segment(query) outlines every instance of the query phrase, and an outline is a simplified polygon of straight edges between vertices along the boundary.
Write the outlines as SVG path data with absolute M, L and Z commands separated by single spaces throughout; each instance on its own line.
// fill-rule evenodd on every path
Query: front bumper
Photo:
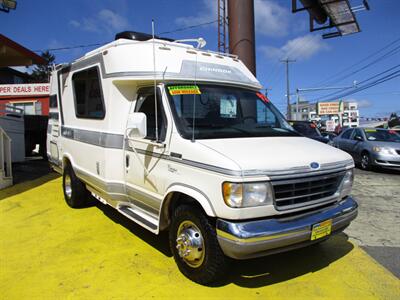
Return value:
M 382 167 L 391 168 L 395 168 L 400 169 L 400 155 L 388 155 L 377 153 L 375 154 L 373 154 L 373 164 Z
M 310 241 L 311 235 L 312 225 L 332 218 L 332 234 L 343 231 L 357 215 L 357 202 L 350 196 L 332 206 L 316 211 L 294 216 L 239 222 L 218 219 L 216 224 L 218 240 L 223 252 L 228 256 L 237 259 L 245 259 L 263 256 L 286 251 L 306 246 L 320 241 L 327 238 Z

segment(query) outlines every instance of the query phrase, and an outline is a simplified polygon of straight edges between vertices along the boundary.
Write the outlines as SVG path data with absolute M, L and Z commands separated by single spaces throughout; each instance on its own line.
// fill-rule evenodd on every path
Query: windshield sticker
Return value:
M 223 118 L 236 118 L 237 114 L 237 101 L 234 97 L 230 96 L 226 97 L 228 98 L 221 98 L 220 101 L 220 116 Z
M 365 129 L 365 132 L 370 133 L 374 133 L 378 131 L 375 129 Z
M 175 95 L 180 95 L 197 94 L 201 94 L 201 92 L 198 86 L 196 85 L 184 85 L 180 86 L 168 86 L 168 88 L 170 95 L 174 96 Z
M 267 103 L 271 102 L 270 101 L 264 94 L 260 93 L 256 93 L 256 94 L 258 97 L 259 98 L 264 102 Z

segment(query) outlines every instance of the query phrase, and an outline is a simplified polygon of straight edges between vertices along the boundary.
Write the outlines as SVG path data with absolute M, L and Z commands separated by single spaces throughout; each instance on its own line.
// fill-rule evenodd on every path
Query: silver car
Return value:
M 400 135 L 393 130 L 374 128 L 350 128 L 345 130 L 333 140 L 333 146 L 334 146 L 349 153 L 354 158 L 355 162 L 359 164 L 361 168 L 367 170 L 374 166 L 396 169 L 400 170 Z

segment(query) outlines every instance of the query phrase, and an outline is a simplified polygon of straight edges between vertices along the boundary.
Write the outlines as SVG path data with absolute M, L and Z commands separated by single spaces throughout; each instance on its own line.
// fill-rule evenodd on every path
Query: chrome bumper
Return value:
M 217 220 L 216 227 L 218 239 L 220 245 L 223 251 L 227 256 L 238 259 L 245 259 L 267 255 L 290 250 L 306 246 L 320 241 L 326 238 L 310 241 L 311 235 L 312 225 L 332 218 L 332 234 L 343 231 L 357 215 L 357 202 L 350 196 L 332 206 L 316 211 L 294 216 L 274 218 L 242 222 L 237 222 L 220 219 Z

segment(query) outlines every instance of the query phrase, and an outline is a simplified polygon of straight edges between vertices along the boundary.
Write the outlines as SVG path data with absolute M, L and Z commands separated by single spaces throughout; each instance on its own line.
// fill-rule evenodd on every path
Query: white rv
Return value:
M 354 163 L 349 155 L 337 149 L 298 135 L 274 106 L 260 91 L 261 85 L 238 58 L 231 55 L 211 52 L 176 41 L 165 40 L 134 32 L 124 32 L 116 36 L 116 40 L 89 53 L 70 64 L 58 66 L 52 74 L 52 100 L 48 134 L 48 155 L 54 169 L 63 174 L 63 189 L 66 202 L 71 207 L 87 206 L 94 198 L 113 207 L 127 217 L 155 234 L 168 229 L 171 250 L 181 272 L 194 281 L 205 284 L 215 280 L 223 275 L 229 257 L 237 259 L 253 258 L 305 246 L 325 240 L 334 233 L 341 232 L 357 216 L 357 204 L 349 195 L 352 187 Z

